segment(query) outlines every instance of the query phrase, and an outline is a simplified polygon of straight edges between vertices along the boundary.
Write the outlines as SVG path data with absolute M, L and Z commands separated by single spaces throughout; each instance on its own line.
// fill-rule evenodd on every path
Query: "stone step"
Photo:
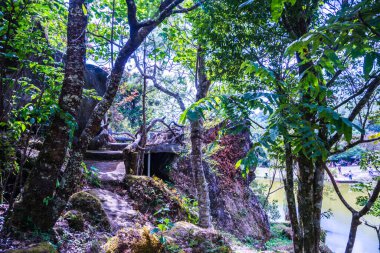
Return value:
M 106 147 L 108 148 L 106 149 L 115 150 L 122 150 L 130 144 L 131 143 L 108 143 Z
M 123 160 L 123 152 L 120 150 L 87 150 L 85 154 L 85 159 L 90 160 Z
M 133 206 L 129 203 L 128 198 L 119 195 L 110 191 L 103 189 L 91 189 L 87 191 L 93 195 L 97 197 L 101 202 L 104 210 L 111 223 L 113 230 L 116 231 L 122 228 L 135 227 L 135 224 L 140 222 L 143 223 L 143 217 L 141 213 L 133 208 Z
M 115 183 L 121 183 L 123 180 L 126 174 L 124 162 L 122 161 L 109 161 L 89 160 L 85 160 L 85 165 L 86 163 L 87 168 L 93 167 L 97 169 L 97 172 L 99 177 L 102 184 Z

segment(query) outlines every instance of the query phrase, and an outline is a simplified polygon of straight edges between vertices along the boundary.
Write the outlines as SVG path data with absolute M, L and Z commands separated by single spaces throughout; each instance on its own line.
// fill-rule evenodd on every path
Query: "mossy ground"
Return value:
M 20 249 L 7 251 L 7 253 L 56 253 L 57 251 L 53 245 L 48 242 L 43 242 L 39 244 L 38 245 L 23 249 Z
M 287 247 L 292 245 L 292 241 L 290 237 L 289 239 L 289 234 L 287 234 L 286 229 L 289 228 L 289 224 L 283 223 L 272 223 L 270 227 L 271 231 L 271 238 L 265 243 L 265 247 L 269 250 L 274 250 L 279 249 L 283 247 Z

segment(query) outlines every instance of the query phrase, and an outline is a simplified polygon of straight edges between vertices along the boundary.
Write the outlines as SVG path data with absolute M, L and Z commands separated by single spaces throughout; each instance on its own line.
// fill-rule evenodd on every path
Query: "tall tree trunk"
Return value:
M 313 212 L 314 208 L 313 187 L 314 182 L 313 178 L 314 172 L 314 165 L 311 160 L 302 154 L 299 154 L 298 160 L 299 172 L 298 197 L 299 201 L 298 200 L 299 213 L 303 236 L 302 238 L 303 242 L 303 252 L 315 252 L 314 249 L 317 238 L 315 238 L 314 231 L 314 217 Z
M 293 164 L 293 160 L 291 150 L 291 146 L 287 139 L 285 141 L 285 159 L 286 177 L 284 183 L 287 202 L 289 212 L 289 216 L 292 229 L 293 233 L 293 247 L 295 253 L 302 253 L 302 237 L 300 231 L 299 223 L 297 213 L 297 208 L 294 193 L 294 187 Z
M 352 216 L 351 223 L 349 236 L 345 251 L 347 253 L 351 253 L 353 249 L 356 237 L 357 229 L 358 227 L 361 223 L 359 214 L 356 212 L 352 214 Z
M 141 129 L 142 127 L 142 136 L 140 144 L 142 148 L 138 151 L 139 157 L 138 156 L 139 161 L 138 166 L 137 172 L 138 170 L 138 175 L 143 175 L 144 169 L 144 158 L 145 152 L 144 148 L 146 147 L 147 138 L 146 123 L 146 99 L 147 87 L 146 66 L 146 43 L 144 43 L 143 50 L 143 69 L 144 73 L 143 77 L 143 81 L 142 102 L 142 124 Z
M 193 172 L 195 175 L 196 185 L 198 198 L 199 214 L 199 226 L 206 228 L 212 227 L 211 219 L 210 204 L 208 185 L 205 177 L 204 168 L 202 162 L 202 155 L 203 133 L 203 123 L 201 119 L 191 122 L 191 142 L 192 146 L 191 151 L 191 165 Z M 198 101 L 206 96 L 210 85 L 210 81 L 207 78 L 205 69 L 204 54 L 203 50 L 199 47 L 197 53 L 196 75 L 196 79 L 195 83 L 197 91 L 196 97 L 196 101 Z
M 84 74 L 86 49 L 85 42 L 85 32 L 87 24 L 87 18 L 83 10 L 85 4 L 85 0 L 70 0 L 69 5 L 69 11 L 67 31 L 67 57 L 65 67 L 65 75 L 61 92 L 59 99 L 59 108 L 53 118 L 52 123 L 48 132 L 42 149 L 39 154 L 36 167 L 31 172 L 26 182 L 20 201 L 15 202 L 12 211 L 8 217 L 7 228 L 17 230 L 29 230 L 38 228 L 45 232 L 50 229 L 54 223 L 49 215 L 46 216 L 44 210 L 51 206 L 59 173 L 64 162 L 69 142 L 69 136 L 71 129 L 68 121 L 74 122 L 82 99 L 82 91 L 84 84 Z

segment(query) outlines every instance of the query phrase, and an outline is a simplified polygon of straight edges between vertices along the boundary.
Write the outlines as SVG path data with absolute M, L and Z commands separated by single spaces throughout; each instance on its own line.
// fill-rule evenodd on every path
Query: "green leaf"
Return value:
M 272 18 L 276 23 L 281 16 L 283 10 L 283 6 L 284 2 L 283 0 L 272 0 L 271 4 L 271 8 Z
M 83 4 L 82 3 L 82 8 L 84 15 L 88 15 L 86 14 L 88 13 L 85 5 Z
M 281 16 L 284 8 L 284 4 L 287 3 L 291 3 L 289 4 L 294 5 L 296 1 L 297 0 L 272 0 L 271 5 L 271 12 L 273 21 L 277 22 Z
M 364 59 L 363 70 L 363 72 L 365 77 L 368 77 L 373 68 L 374 61 L 376 57 L 377 56 L 373 53 L 367 53 Z
M 242 162 L 242 159 L 240 159 L 240 161 L 239 159 L 235 165 L 235 167 L 236 169 L 240 167 Z

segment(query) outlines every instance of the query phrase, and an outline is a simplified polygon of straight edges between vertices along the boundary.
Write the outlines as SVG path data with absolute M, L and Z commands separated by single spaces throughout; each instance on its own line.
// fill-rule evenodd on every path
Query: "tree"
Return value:
M 236 165 L 245 170 L 258 162 L 257 156 L 263 147 L 270 150 L 279 144 L 283 146 L 284 165 L 286 172 L 285 187 L 294 238 L 294 252 L 318 252 L 321 230 L 320 226 L 324 173 L 328 156 L 343 151 L 360 143 L 371 141 L 365 138 L 364 130 L 368 121 L 368 116 L 372 110 L 370 104 L 377 94 L 379 83 L 378 69 L 374 64 L 377 28 L 375 15 L 378 5 L 371 0 L 352 6 L 336 4 L 333 8 L 336 12 L 329 18 L 325 20 L 322 13 L 332 7 L 327 4 L 320 6 L 317 1 L 272 1 L 271 5 L 258 1 L 250 1 L 243 3 L 217 1 L 206 5 L 205 10 L 212 14 L 196 21 L 198 27 L 208 41 L 207 45 L 214 54 L 211 70 L 215 71 L 211 77 L 233 87 L 233 93 L 206 99 L 191 108 L 191 112 L 201 115 L 202 110 L 214 109 L 226 111 L 227 118 L 237 124 L 247 119 L 252 127 L 261 127 L 251 118 L 256 115 L 254 111 L 258 108 L 270 114 L 263 133 L 247 157 Z M 294 170 L 298 173 L 298 192 L 294 195 Z M 354 84 L 349 89 L 345 86 L 346 78 Z M 357 65 L 363 65 L 363 72 L 354 70 Z M 353 128 L 361 134 L 353 138 Z M 268 13 L 271 13 L 273 22 L 269 22 Z M 238 18 L 232 15 L 240 11 Z M 341 140 L 344 135 L 346 146 Z M 231 84 L 233 80 L 241 85 Z M 339 94 L 341 99 L 333 96 Z M 238 70 L 241 74 L 235 75 Z
M 345 252 L 348 253 L 352 252 L 355 242 L 356 235 L 358 226 L 362 223 L 360 219 L 369 212 L 375 203 L 378 198 L 380 191 L 380 180 L 377 180 L 376 184 L 371 193 L 365 201 L 360 202 L 363 206 L 362 210 L 356 211 L 353 207 L 349 205 L 340 192 L 338 187 L 332 174 L 326 166 L 325 169 L 329 177 L 338 196 L 341 201 L 345 206 L 352 214 L 351 224 L 350 229 L 349 236 L 346 247 Z
M 62 135 L 62 139 L 58 134 L 53 138 L 46 138 L 45 145 L 46 152 L 41 152 L 39 160 L 49 170 L 41 170 L 40 166 L 36 167 L 28 181 L 27 186 L 22 195 L 22 200 L 15 205 L 13 213 L 9 220 L 11 225 L 20 228 L 30 229 L 35 226 L 43 230 L 47 230 L 51 228 L 63 210 L 70 195 L 79 189 L 81 177 L 81 165 L 84 153 L 91 140 L 96 134 L 101 121 L 104 115 L 110 107 L 117 92 L 124 70 L 127 61 L 144 40 L 146 36 L 165 20 L 169 16 L 176 13 L 185 13 L 199 6 L 199 3 L 189 8 L 182 8 L 176 9 L 184 0 L 171 0 L 162 2 L 159 6 L 155 15 L 145 21 L 139 22 L 137 16 L 137 7 L 133 0 L 126 1 L 128 9 L 127 17 L 129 28 L 129 38 L 126 43 L 122 46 L 119 52 L 107 81 L 107 89 L 102 99 L 97 105 L 92 114 L 86 128 L 83 131 L 78 141 L 73 143 L 67 165 L 62 175 L 60 176 L 61 167 L 63 163 L 68 145 L 68 128 L 59 130 Z M 76 87 L 76 91 L 70 89 L 66 90 L 62 89 L 62 95 L 60 107 L 64 107 L 70 105 L 74 106 L 68 111 L 74 114 L 76 103 L 81 101 L 77 95 L 81 95 L 80 82 L 71 84 Z M 77 44 L 79 42 L 74 38 L 80 38 L 84 40 L 84 28 L 79 35 L 75 37 L 67 37 Z M 70 2 L 75 5 L 78 12 L 80 7 L 83 18 L 85 9 L 76 1 Z M 28 223 L 19 222 L 32 216 L 33 225 L 29 223 L 29 226 L 23 226 Z M 70 26 L 70 30 L 80 26 L 79 20 L 75 20 Z M 77 59 L 81 55 L 70 56 L 71 53 L 68 46 L 67 58 L 68 62 L 71 57 Z M 51 126 L 66 126 L 62 120 L 56 124 L 54 122 Z M 48 152 L 48 145 L 55 143 L 55 145 L 50 147 L 53 152 Z M 73 101 L 62 98 L 67 95 L 72 97 Z M 52 127 L 49 133 L 53 137 L 54 128 Z M 65 142 L 54 143 L 54 140 L 61 140 Z M 50 159 L 41 159 L 46 156 Z M 57 120 L 62 119 L 57 115 Z M 42 175 L 45 180 L 40 180 Z M 82 64 L 78 64 L 78 70 Z M 45 217 L 39 220 L 38 217 Z M 70 66 L 67 61 L 67 66 Z
M 65 75 L 58 103 L 59 107 L 54 116 L 42 149 L 39 154 L 36 167 L 29 176 L 26 183 L 20 200 L 14 203 L 13 210 L 8 218 L 7 225 L 9 230 L 27 230 L 37 227 L 43 230 L 49 230 L 52 226 L 52 221 L 42 212 L 50 203 L 53 198 L 56 185 L 57 178 L 64 160 L 69 142 L 70 134 L 73 130 L 72 126 L 81 102 L 82 91 L 84 84 L 84 74 L 86 47 L 85 44 L 85 33 L 87 22 L 87 18 L 85 12 L 86 6 L 84 0 L 73 0 L 69 2 L 69 12 L 67 30 L 67 55 L 65 67 Z
M 205 176 L 202 157 L 203 131 L 203 126 L 202 119 L 196 119 L 190 122 L 191 134 L 190 138 L 191 140 L 191 151 L 190 160 L 192 169 L 195 176 L 198 199 L 199 213 L 199 225 L 202 227 L 208 228 L 212 227 L 211 221 L 210 206 L 210 201 L 209 196 L 208 185 Z M 196 102 L 206 97 L 211 83 L 207 78 L 206 74 L 205 57 L 204 52 L 201 47 L 198 47 L 197 53 L 196 74 L 196 79 L 195 84 L 197 91 L 196 98 Z
M 355 185 L 351 188 L 355 191 L 364 193 L 365 195 L 357 197 L 356 204 L 363 207 L 363 211 L 365 207 L 367 212 L 368 213 L 360 212 L 364 215 L 367 214 L 372 215 L 376 217 L 380 217 L 380 202 L 379 198 L 374 195 L 378 194 L 378 190 L 379 179 L 375 175 L 374 179 L 376 180 L 374 182 L 364 183 L 359 183 Z M 369 151 L 362 156 L 360 165 L 362 170 L 368 170 L 372 174 L 376 173 L 377 175 L 379 172 L 380 166 L 380 155 L 378 151 Z M 380 225 L 375 225 L 370 223 L 363 219 L 365 225 L 372 228 L 376 231 L 379 241 L 379 249 L 380 247 Z M 353 245 L 355 240 L 355 233 L 356 229 L 351 225 L 350 239 L 346 247 L 353 247 L 350 245 Z M 352 221 L 351 223 L 360 225 L 361 221 L 357 222 Z M 353 214 L 353 218 L 358 216 Z
M 25 172 L 25 165 L 28 161 L 29 153 L 28 148 L 31 139 L 42 132 L 39 126 L 49 124 L 52 109 L 56 107 L 58 102 L 58 94 L 62 84 L 63 75 L 60 60 L 52 46 L 56 46 L 57 50 L 61 48 L 57 41 L 61 41 L 60 33 L 55 30 L 63 24 L 56 22 L 43 30 L 43 26 L 55 18 L 66 15 L 62 5 L 48 1 L 6 1 L 0 8 L 0 26 L 4 28 L 0 32 L 0 56 L 1 78 L 0 107 L 1 114 L 0 119 L 0 178 L 1 185 L 0 202 L 5 201 L 11 205 L 15 196 L 17 195 L 24 180 Z M 21 155 L 21 159 L 17 159 L 17 149 Z
M 79 189 L 79 184 L 81 176 L 81 164 L 83 160 L 83 156 L 91 140 L 96 134 L 100 123 L 104 115 L 111 106 L 116 94 L 122 78 L 125 66 L 127 62 L 149 34 L 167 18 L 173 14 L 180 13 L 185 13 L 194 9 L 200 5 L 200 2 L 188 8 L 180 8 L 176 9 L 184 0 L 171 0 L 162 2 L 158 8 L 158 12 L 153 18 L 139 22 L 137 18 L 137 7 L 133 0 L 126 1 L 128 8 L 129 39 L 122 47 L 119 52 L 107 81 L 107 89 L 102 100 L 98 103 L 93 112 L 86 127 L 83 131 L 78 142 L 73 145 L 67 167 L 61 181 L 61 185 L 54 200 L 54 210 L 49 213 L 53 213 L 56 221 L 64 208 L 67 200 L 73 193 Z

